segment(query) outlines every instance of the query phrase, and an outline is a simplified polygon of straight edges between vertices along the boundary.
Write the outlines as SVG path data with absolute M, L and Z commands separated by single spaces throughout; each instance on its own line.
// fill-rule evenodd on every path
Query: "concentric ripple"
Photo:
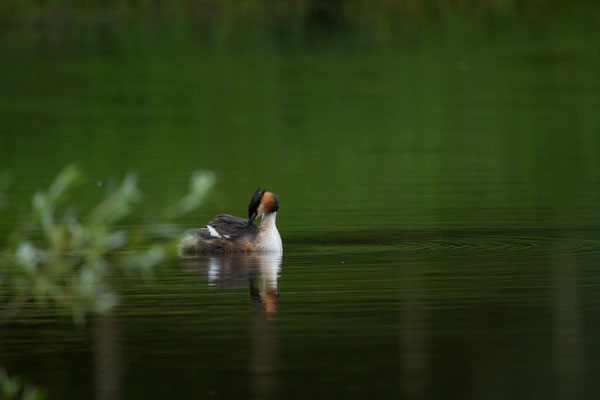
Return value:
M 421 253 L 442 254 L 446 257 L 482 256 L 493 257 L 540 256 L 546 254 L 554 256 L 600 256 L 600 230 L 571 230 L 548 229 L 544 230 L 522 229 L 517 230 L 483 229 L 462 229 L 464 230 L 416 231 L 403 230 L 382 232 L 338 232 L 312 236 L 294 237 L 289 243 L 292 248 L 300 248 L 314 251 L 324 254 L 346 253 L 351 254 L 392 251 L 415 255 Z

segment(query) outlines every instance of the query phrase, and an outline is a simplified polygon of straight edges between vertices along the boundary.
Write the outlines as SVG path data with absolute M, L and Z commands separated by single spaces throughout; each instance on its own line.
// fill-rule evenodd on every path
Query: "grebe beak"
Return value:
M 254 224 L 253 223 L 254 221 L 257 217 L 258 213 L 256 212 L 254 212 L 251 217 L 250 217 L 248 221 L 248 225 Z

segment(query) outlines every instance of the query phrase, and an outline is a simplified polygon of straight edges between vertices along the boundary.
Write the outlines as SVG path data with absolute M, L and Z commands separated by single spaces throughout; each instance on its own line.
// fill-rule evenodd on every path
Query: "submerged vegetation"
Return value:
M 117 303 L 117 295 L 110 285 L 109 275 L 118 271 L 146 277 L 168 253 L 172 243 L 169 239 L 180 233 L 170 221 L 195 209 L 204 202 L 214 183 L 214 175 L 209 172 L 197 172 L 193 175 L 189 193 L 173 204 L 166 207 L 156 220 L 141 224 L 136 229 L 124 229 L 123 222 L 141 203 L 142 195 L 137 186 L 136 174 L 129 174 L 114 185 L 108 185 L 104 198 L 85 215 L 81 215 L 73 204 L 75 188 L 82 179 L 82 171 L 74 166 L 69 166 L 61 172 L 47 190 L 38 192 L 33 196 L 30 214 L 13 232 L 1 252 L 0 265 L 0 282 L 3 294 L 1 305 L 4 319 L 15 313 L 27 302 L 34 301 L 40 305 L 53 305 L 70 312 L 77 323 L 82 323 L 89 312 L 104 313 Z

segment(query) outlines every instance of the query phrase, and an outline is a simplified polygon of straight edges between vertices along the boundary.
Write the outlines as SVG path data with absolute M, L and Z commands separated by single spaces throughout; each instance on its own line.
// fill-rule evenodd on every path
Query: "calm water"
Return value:
M 171 260 L 160 267 L 150 281 L 115 275 L 122 302 L 111 315 L 92 317 L 84 327 L 75 327 L 69 317 L 31 307 L 0 327 L 0 365 L 45 389 L 51 398 L 367 398 L 376 397 L 505 399 L 590 398 L 600 390 L 596 375 L 600 367 L 600 57 L 597 9 L 567 13 L 499 15 L 452 15 L 379 21 L 374 31 L 349 30 L 281 36 L 273 26 L 247 25 L 230 31 L 206 30 L 188 21 L 56 23 L 25 28 L 5 27 L 0 30 L 2 61 L 0 80 L 0 167 L 13 175 L 10 201 L 0 216 L 0 242 L 26 209 L 33 191 L 46 185 L 66 165 L 76 161 L 89 175 L 83 193 L 84 205 L 104 193 L 96 182 L 137 170 L 148 209 L 183 191 L 193 169 L 213 169 L 219 181 L 207 207 L 179 222 L 185 228 L 204 225 L 217 211 L 244 216 L 249 198 L 259 184 L 279 195 L 278 223 L 285 249 L 282 259 L 259 257 Z

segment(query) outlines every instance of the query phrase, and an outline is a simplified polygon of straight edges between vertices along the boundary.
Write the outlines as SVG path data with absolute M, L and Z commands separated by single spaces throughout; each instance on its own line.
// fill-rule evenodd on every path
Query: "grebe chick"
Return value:
M 186 235 L 179 244 L 179 255 L 249 252 L 282 252 L 282 241 L 276 226 L 276 213 L 279 208 L 278 200 L 275 194 L 267 191 L 258 189 L 254 194 L 250 202 L 248 210 L 248 220 L 227 214 L 219 214 L 203 228 L 196 229 Z M 262 217 L 261 222 L 258 227 L 253 223 L 258 216 Z

